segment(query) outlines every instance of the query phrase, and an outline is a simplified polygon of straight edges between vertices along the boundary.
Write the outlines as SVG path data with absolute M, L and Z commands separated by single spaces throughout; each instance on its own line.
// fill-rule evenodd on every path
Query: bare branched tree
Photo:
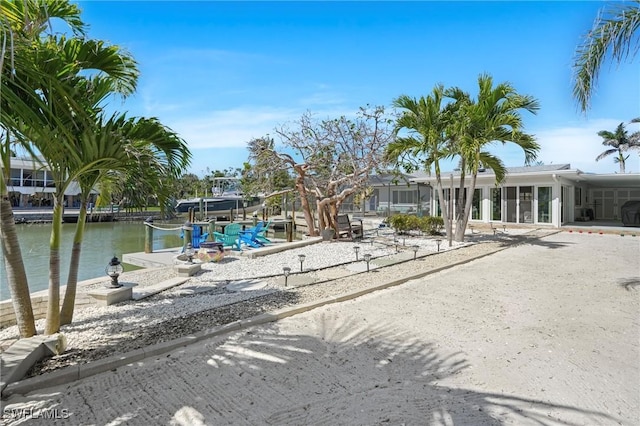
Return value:
M 250 158 L 256 174 L 273 173 L 278 170 L 291 170 L 295 176 L 295 190 L 299 195 L 305 220 L 309 230 L 309 235 L 317 236 L 322 229 L 331 228 L 337 230 L 336 217 L 341 204 L 351 195 L 360 191 L 365 187 L 372 172 L 382 165 L 384 148 L 394 139 L 393 121 L 385 115 L 384 107 L 367 108 L 362 107 L 354 119 L 343 117 L 318 121 L 309 113 L 305 113 L 297 122 L 276 128 L 275 132 L 282 144 L 282 148 L 276 148 L 274 141 L 268 138 L 255 139 L 249 142 Z M 318 223 L 317 227 L 312 210 L 312 202 L 315 201 Z

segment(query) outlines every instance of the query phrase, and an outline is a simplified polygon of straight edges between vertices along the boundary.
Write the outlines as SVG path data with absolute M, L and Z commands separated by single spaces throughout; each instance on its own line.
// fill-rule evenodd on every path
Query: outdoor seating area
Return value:
M 348 238 L 352 240 L 359 239 L 363 237 L 363 224 L 361 219 L 356 219 L 350 220 L 348 214 L 342 215 L 337 215 L 338 234 L 338 238 Z M 360 223 L 354 223 L 355 221 Z

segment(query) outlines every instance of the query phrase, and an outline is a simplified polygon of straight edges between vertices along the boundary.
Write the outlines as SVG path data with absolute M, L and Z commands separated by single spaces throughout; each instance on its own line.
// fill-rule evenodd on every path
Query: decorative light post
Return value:
M 283 272 L 285 279 L 285 287 L 287 287 L 288 283 L 288 277 L 291 271 L 291 269 L 292 268 L 284 266 L 286 267 L 283 267 Z
M 437 249 L 438 253 L 440 251 L 440 247 L 441 241 L 440 239 L 436 239 Z
M 105 272 L 111 279 L 110 288 L 118 288 L 123 285 L 118 282 L 119 275 L 123 272 L 123 268 L 118 258 L 114 256 L 106 267 Z
M 360 260 L 359 259 L 358 252 L 359 254 L 360 247 L 358 246 L 354 246 L 353 248 L 355 253 L 356 261 Z
M 299 254 L 298 256 L 300 264 L 300 272 L 303 272 L 303 263 L 306 257 L 304 254 Z
M 187 260 L 191 265 L 193 262 L 193 257 L 195 253 L 195 251 L 193 248 L 191 243 L 188 243 L 186 246 L 185 251 L 185 255 L 187 256 Z
M 413 259 L 416 260 L 417 254 L 417 250 L 418 252 L 419 247 L 418 245 L 414 245 L 413 244 L 412 249 L 414 253 L 414 255 Z
M 371 258 L 371 254 L 367 253 L 363 255 L 364 260 L 366 261 L 367 267 L 367 272 L 371 271 L 370 270 L 370 265 L 369 265 Z

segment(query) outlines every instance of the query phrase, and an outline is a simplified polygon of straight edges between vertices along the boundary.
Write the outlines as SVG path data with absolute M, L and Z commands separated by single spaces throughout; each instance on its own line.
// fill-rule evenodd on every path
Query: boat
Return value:
M 232 209 L 235 212 L 242 211 L 251 213 L 262 208 L 262 199 L 254 196 L 252 197 L 246 196 L 239 190 L 240 180 L 234 177 L 218 177 L 213 178 L 212 197 L 207 197 L 195 198 L 178 200 L 174 210 L 178 213 L 186 213 L 191 209 L 195 212 L 200 212 L 201 208 L 206 216 L 228 215 Z
M 191 209 L 195 212 L 200 212 L 201 206 L 206 215 L 228 214 L 231 209 L 236 211 L 244 209 L 250 213 L 261 208 L 261 200 L 257 197 L 250 197 L 246 198 L 241 195 L 233 194 L 224 194 L 220 196 L 207 198 L 195 198 L 178 200 L 174 210 L 178 213 L 186 213 Z

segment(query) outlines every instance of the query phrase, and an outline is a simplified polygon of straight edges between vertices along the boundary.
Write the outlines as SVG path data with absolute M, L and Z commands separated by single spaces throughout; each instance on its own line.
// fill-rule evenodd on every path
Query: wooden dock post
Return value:
M 145 227 L 145 233 L 144 252 L 147 253 L 152 253 L 153 251 L 153 219 L 150 217 L 146 219 L 144 223 Z
M 183 254 L 186 249 L 187 245 L 187 244 L 191 244 L 192 238 L 192 222 L 188 221 L 183 225 Z

